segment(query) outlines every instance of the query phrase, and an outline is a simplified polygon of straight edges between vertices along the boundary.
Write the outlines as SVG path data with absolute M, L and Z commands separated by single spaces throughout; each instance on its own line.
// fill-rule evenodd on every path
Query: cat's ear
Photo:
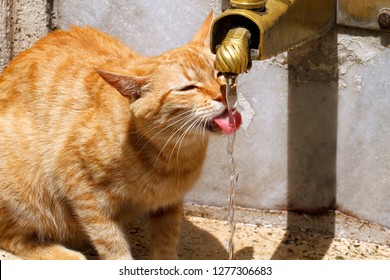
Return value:
M 209 34 L 213 18 L 213 11 L 211 11 L 205 20 L 200 28 L 195 35 L 191 42 L 195 44 L 209 45 L 208 44 L 209 38 Z
M 116 73 L 95 68 L 95 71 L 109 84 L 113 87 L 124 96 L 128 97 L 134 100 L 142 96 L 142 94 L 146 87 L 148 83 L 148 79 L 145 77 L 133 75 L 128 75 Z

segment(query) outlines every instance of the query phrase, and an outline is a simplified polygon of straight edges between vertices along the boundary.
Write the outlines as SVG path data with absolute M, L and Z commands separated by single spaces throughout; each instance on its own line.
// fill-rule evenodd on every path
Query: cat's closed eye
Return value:
M 179 91 L 183 92 L 193 90 L 198 88 L 197 86 L 192 84 L 193 85 L 187 85 L 179 89 Z

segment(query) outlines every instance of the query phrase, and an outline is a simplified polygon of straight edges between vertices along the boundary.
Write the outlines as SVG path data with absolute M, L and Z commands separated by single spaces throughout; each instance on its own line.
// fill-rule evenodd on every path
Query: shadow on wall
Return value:
M 301 47 L 288 52 L 289 78 L 288 107 L 288 198 L 287 205 L 289 212 L 287 219 L 287 231 L 284 238 L 273 255 L 271 259 L 298 259 L 302 258 L 287 248 L 290 241 L 296 239 L 296 232 L 306 227 L 334 237 L 335 227 L 336 181 L 336 153 L 337 131 L 338 75 L 337 32 L 333 30 L 323 37 L 307 43 Z M 333 239 L 329 238 L 329 244 L 322 243 L 318 246 L 308 246 L 307 251 L 315 250 L 314 259 L 322 259 L 328 250 Z M 325 221 L 314 225 L 311 218 L 310 224 L 304 224 L 300 215 L 295 215 L 294 212 L 322 215 Z

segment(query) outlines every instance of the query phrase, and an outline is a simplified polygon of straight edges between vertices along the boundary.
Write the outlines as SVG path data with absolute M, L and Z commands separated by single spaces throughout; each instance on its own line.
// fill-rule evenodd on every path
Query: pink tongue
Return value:
M 230 134 L 236 131 L 240 126 L 242 121 L 241 116 L 239 112 L 236 112 L 234 115 L 235 120 L 234 124 L 231 125 L 229 122 L 229 114 L 224 114 L 214 119 L 214 121 L 226 134 Z

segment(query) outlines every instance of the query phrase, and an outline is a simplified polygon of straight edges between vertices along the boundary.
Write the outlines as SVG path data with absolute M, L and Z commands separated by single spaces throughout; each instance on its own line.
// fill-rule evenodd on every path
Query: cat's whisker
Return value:
M 195 117 L 198 119 L 188 127 L 184 133 L 180 136 L 171 152 L 168 162 L 169 163 L 171 158 L 178 143 L 179 143 L 177 154 L 177 160 L 179 159 L 179 155 L 181 146 L 184 141 L 186 135 L 194 128 L 195 128 L 194 133 L 197 134 L 201 135 L 201 137 L 203 141 L 203 146 L 207 145 L 206 144 L 205 140 L 207 136 L 206 135 L 206 126 L 207 124 L 206 119 L 209 117 L 206 115 L 204 115 L 200 117 Z
M 189 116 L 185 122 L 177 129 L 175 131 L 169 138 L 164 145 L 160 151 L 160 152 L 156 158 L 155 161 L 154 168 L 156 164 L 158 160 L 158 159 L 168 144 L 176 134 L 182 130 L 185 126 L 193 121 L 196 117 L 194 116 Z M 175 145 L 171 152 L 171 154 L 175 147 Z M 169 159 L 168 161 L 168 166 L 169 164 Z
M 206 135 L 206 131 L 207 121 L 206 123 L 207 116 L 203 116 L 201 124 L 202 122 L 203 126 L 200 128 L 201 130 L 203 144 L 204 148 L 207 144 L 206 141 L 205 142 L 207 136 Z
M 145 126 L 146 129 L 149 129 L 144 133 L 141 135 L 143 136 L 139 138 L 141 139 L 152 131 L 161 126 L 165 127 L 177 119 L 183 116 L 184 115 L 192 113 L 192 111 L 189 111 L 187 110 L 175 116 L 167 122 L 161 122 L 157 124 L 153 123 L 149 123 L 151 124 Z M 176 123 L 175 121 L 173 124 Z
M 186 120 L 189 116 L 185 116 L 180 119 L 175 121 L 174 122 L 167 125 L 161 130 L 159 131 L 149 139 L 148 140 L 142 147 L 137 154 L 137 156 L 141 153 L 146 146 L 156 137 L 169 128 L 176 124 Z M 145 134 L 141 137 L 140 136 L 141 140 L 145 135 Z M 190 111 L 189 113 L 191 113 Z
M 191 124 L 184 132 L 180 137 L 176 143 L 174 147 L 171 152 L 168 162 L 169 163 L 172 156 L 175 148 L 178 143 L 179 143 L 179 145 L 177 151 L 177 162 L 179 162 L 179 155 L 181 146 L 184 141 L 186 135 L 191 131 L 194 126 L 196 127 L 198 126 L 197 124 L 202 120 L 200 119 L 196 119 L 196 121 Z
M 136 143 L 138 144 L 141 139 L 142 139 L 148 134 L 152 131 L 156 129 L 160 126 L 165 127 L 161 130 L 159 130 L 159 132 L 155 135 L 153 137 L 157 136 L 160 133 L 164 131 L 173 125 L 179 122 L 183 119 L 183 114 L 184 116 L 193 113 L 190 111 L 185 111 L 178 115 L 177 115 L 170 120 L 166 123 L 160 123 L 156 124 L 152 123 L 145 127 L 148 128 L 148 126 L 155 125 L 149 129 L 144 133 L 143 133 L 139 139 Z M 177 119 L 181 117 L 182 117 L 181 119 L 177 120 Z M 142 148 L 144 148 L 143 146 Z

